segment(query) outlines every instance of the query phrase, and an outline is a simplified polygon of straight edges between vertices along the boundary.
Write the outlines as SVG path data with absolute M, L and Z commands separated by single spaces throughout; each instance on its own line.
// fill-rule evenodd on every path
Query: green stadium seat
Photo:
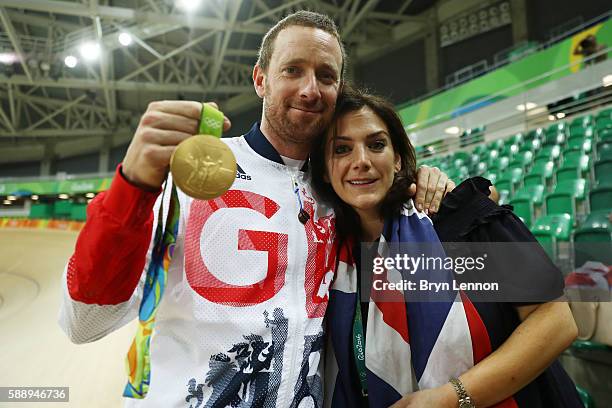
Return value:
M 597 160 L 610 159 L 612 159 L 612 141 L 601 141 L 597 143 L 596 148 L 596 156 Z
M 612 184 L 612 159 L 602 159 L 604 160 L 599 160 L 595 162 L 593 166 L 594 174 L 594 179 L 597 183 L 602 184 Z
M 556 145 L 550 145 L 544 146 L 538 151 L 534 160 L 534 164 L 540 161 L 545 162 L 551 161 L 556 162 L 559 160 L 561 154 L 561 150 L 560 146 Z
M 597 133 L 597 141 L 607 141 L 612 142 L 612 128 L 605 128 L 607 129 L 599 130 Z
M 589 261 L 596 261 L 604 263 L 606 265 L 612 265 L 612 225 L 609 219 L 610 209 L 591 212 L 578 228 L 573 232 L 575 266 L 580 266 Z
M 511 145 L 515 144 L 520 146 L 521 145 L 522 145 L 524 141 L 524 137 L 522 133 L 517 133 L 505 139 L 505 145 Z
M 519 153 L 529 151 L 533 153 L 536 153 L 541 147 L 541 141 L 538 139 L 532 139 L 534 140 L 525 141 L 521 146 L 519 149 Z
M 475 165 L 473 171 L 472 170 L 473 175 L 477 175 L 479 176 L 484 174 L 487 170 L 487 163 L 481 161 Z
M 470 162 L 471 158 L 471 154 L 467 152 L 463 151 L 459 151 L 461 152 L 456 152 L 452 155 L 452 159 L 455 160 L 459 159 L 464 161 L 466 163 Z
M 488 149 L 481 157 L 485 160 L 489 161 L 491 159 L 497 159 L 500 155 L 500 154 L 499 150 L 495 149 Z
M 542 139 L 544 134 L 544 130 L 542 128 L 538 128 L 530 131 L 525 135 L 524 140 L 527 141 L 536 140 L 536 139 L 540 140 Z
M 506 190 L 507 189 L 498 190 L 499 197 L 498 204 L 499 205 L 503 205 L 508 204 L 510 197 L 510 191 Z
M 591 211 L 605 210 L 612 211 L 612 184 L 599 184 L 589 192 L 589 202 Z
M 609 117 L 603 116 L 601 117 L 597 117 L 596 121 L 595 126 L 598 132 L 604 129 L 612 128 L 612 117 Z
M 567 132 L 567 127 L 566 123 L 562 122 L 558 122 L 551 125 L 546 128 L 545 133 L 547 135 L 553 135 L 564 134 L 564 136 Z
M 488 143 L 486 145 L 489 150 L 502 150 L 504 146 L 504 140 L 502 139 L 497 139 L 493 141 Z
M 513 206 L 515 214 L 521 218 L 528 227 L 530 227 L 535 215 L 536 208 L 542 205 L 544 193 L 544 186 L 540 184 L 523 188 L 517 191 L 509 202 Z
M 495 187 L 499 190 L 507 190 L 512 195 L 519 185 L 522 179 L 523 173 L 523 167 L 516 167 L 510 168 L 509 166 L 503 173 L 500 178 L 496 179 Z
M 575 129 L 582 128 L 586 128 L 593 125 L 594 123 L 594 119 L 593 115 L 587 115 L 579 117 L 578 117 L 574 119 L 570 122 L 569 129 L 571 135 L 572 130 Z
M 483 177 L 491 182 L 491 184 L 495 185 L 497 180 L 499 177 L 497 172 L 491 171 L 487 171 L 484 175 Z
M 508 166 L 510 162 L 509 158 L 505 156 L 500 156 L 495 158 L 491 157 L 489 158 L 488 165 L 488 170 L 491 171 L 501 171 L 505 170 Z
M 564 156 L 562 165 L 556 172 L 556 178 L 557 182 L 581 178 L 588 176 L 590 168 L 590 157 L 580 151 L 571 150 Z
M 574 137 L 593 137 L 595 133 L 593 125 L 589 127 L 585 127 L 575 128 L 571 130 L 568 136 L 568 140 Z
M 544 138 L 542 141 L 543 146 L 554 145 L 561 145 L 565 143 L 566 137 L 565 133 L 546 133 Z
M 525 152 L 520 152 L 516 154 L 511 162 L 510 161 L 509 167 L 520 167 L 524 169 L 525 169 L 530 166 L 533 162 L 534 155 L 531 151 L 527 151 Z
M 531 186 L 535 186 L 540 185 L 547 186 L 551 185 L 553 173 L 554 165 L 554 161 L 545 161 L 535 163 L 535 164 L 524 178 L 524 184 L 526 187 Z
M 553 192 L 549 194 L 545 197 L 546 211 L 547 215 L 567 213 L 574 219 L 578 211 L 579 205 L 585 202 L 587 191 L 587 183 L 585 179 L 575 179 L 573 180 L 566 180 L 558 182 Z
M 588 154 L 591 153 L 593 140 L 589 137 L 585 136 L 575 136 L 577 137 L 572 137 L 567 140 L 567 149 L 579 149 Z
M 487 146 L 483 144 L 479 145 L 473 150 L 473 152 L 474 154 L 481 155 L 487 152 L 488 150 Z
M 456 167 L 461 167 L 467 164 L 469 164 L 469 162 L 467 162 L 463 159 L 459 158 L 455 159 L 454 159 L 453 163 L 453 167 L 458 168 Z
M 607 108 L 598 112 L 597 116 L 596 114 L 596 119 L 602 117 L 612 117 L 612 108 Z
M 569 242 L 573 224 L 573 220 L 570 214 L 564 213 L 566 214 L 556 214 L 543 216 L 538 218 L 531 229 L 532 233 L 548 254 L 553 260 L 556 259 L 558 250 L 557 246 L 558 242 Z
M 500 155 L 509 157 L 511 160 L 519 151 L 519 145 L 517 144 L 506 144 L 501 150 Z

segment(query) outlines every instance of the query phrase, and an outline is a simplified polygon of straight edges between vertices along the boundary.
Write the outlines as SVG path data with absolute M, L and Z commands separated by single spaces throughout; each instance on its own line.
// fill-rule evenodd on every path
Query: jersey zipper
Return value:
M 295 338 L 293 342 L 292 353 L 289 376 L 292 380 L 288 383 L 289 391 L 288 395 L 289 399 L 286 403 L 287 407 L 291 403 L 294 397 L 294 388 L 297 383 L 292 383 L 298 379 L 295 376 L 295 369 L 297 364 L 298 352 L 300 344 L 301 323 L 299 325 L 300 305 L 293 310 L 295 328 L 294 332 Z M 305 275 L 305 262 L 302 269 L 302 263 L 297 268 L 296 273 L 292 280 L 292 294 L 298 298 L 299 298 L 299 288 L 298 281 L 300 278 L 300 273 L 304 268 L 304 277 Z M 298 215 L 300 210 L 303 210 L 301 203 L 301 198 L 299 195 L 299 185 L 295 173 L 291 173 L 290 176 L 292 189 L 297 197 L 296 202 L 297 200 Z M 300 243 L 296 237 L 294 245 L 295 252 L 293 253 L 299 254 Z M 297 234 L 294 236 L 299 237 L 302 232 L 298 227 L 302 224 L 297 222 Z M 306 251 L 308 251 L 308 244 L 306 241 Z

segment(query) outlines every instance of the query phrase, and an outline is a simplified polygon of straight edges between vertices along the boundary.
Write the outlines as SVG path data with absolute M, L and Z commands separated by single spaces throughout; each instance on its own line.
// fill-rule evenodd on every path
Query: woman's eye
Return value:
M 383 150 L 385 148 L 386 144 L 384 141 L 380 140 L 378 140 L 370 145 L 370 148 L 377 151 Z
M 348 152 L 349 150 L 348 146 L 344 145 L 336 145 L 334 148 L 334 153 L 337 154 L 342 154 Z

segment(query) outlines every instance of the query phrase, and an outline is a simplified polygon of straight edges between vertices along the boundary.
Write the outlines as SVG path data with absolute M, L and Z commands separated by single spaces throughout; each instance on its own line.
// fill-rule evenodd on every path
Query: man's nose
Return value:
M 300 96 L 302 100 L 310 101 L 314 101 L 318 100 L 321 96 L 319 85 L 315 72 L 310 72 L 304 75 L 302 85 L 300 91 Z

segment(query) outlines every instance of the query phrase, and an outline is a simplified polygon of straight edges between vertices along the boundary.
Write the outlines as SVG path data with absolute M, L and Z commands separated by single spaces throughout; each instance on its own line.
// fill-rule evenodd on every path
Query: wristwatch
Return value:
M 476 406 L 468 394 L 463 385 L 461 381 L 457 378 L 452 378 L 449 380 L 452 385 L 458 397 L 459 408 L 476 408 Z

